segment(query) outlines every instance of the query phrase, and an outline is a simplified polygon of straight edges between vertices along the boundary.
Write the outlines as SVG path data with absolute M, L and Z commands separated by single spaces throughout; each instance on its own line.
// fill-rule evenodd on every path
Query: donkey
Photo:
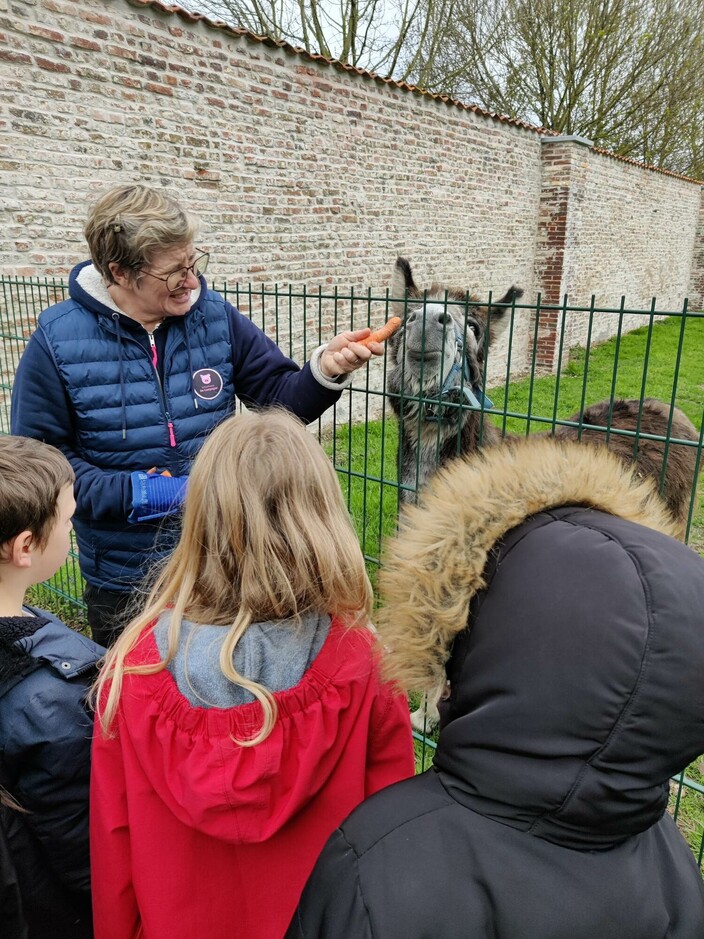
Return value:
M 386 380 L 391 405 L 399 419 L 399 478 L 402 501 L 415 501 L 417 492 L 438 468 L 456 456 L 469 454 L 482 446 L 495 445 L 504 438 L 483 412 L 493 407 L 482 391 L 486 350 L 505 330 L 510 318 L 507 313 L 524 292 L 513 285 L 501 299 L 483 307 L 464 290 L 448 289 L 433 283 L 427 291 L 417 289 L 409 262 L 399 256 L 394 269 L 391 288 L 393 304 L 404 322 L 389 342 L 390 370 Z M 608 446 L 626 462 L 636 461 L 640 476 L 651 476 L 659 487 L 665 458 L 666 470 L 661 494 L 684 535 L 696 465 L 696 447 L 673 444 L 666 448 L 666 441 L 646 439 L 651 436 L 698 441 L 699 433 L 683 412 L 676 407 L 670 419 L 670 405 L 653 399 L 602 401 L 569 418 L 573 426 L 559 425 L 553 432 L 555 436 Z M 634 448 L 634 437 L 618 434 L 619 429 L 640 433 Z M 604 427 L 603 432 L 582 425 Z
M 435 283 L 426 291 L 420 291 L 414 282 L 410 263 L 400 256 L 395 263 L 390 291 L 394 309 L 402 319 L 402 326 L 388 342 L 390 369 L 386 379 L 389 400 L 399 420 L 399 443 L 398 464 L 401 501 L 414 502 L 417 492 L 437 469 L 455 456 L 472 452 L 480 446 L 499 443 L 501 433 L 478 411 L 459 406 L 464 403 L 476 408 L 492 406 L 482 394 L 485 355 L 488 347 L 505 330 L 505 311 L 524 294 L 522 289 L 512 286 L 503 297 L 489 308 L 476 306 L 477 298 L 460 289 L 447 289 Z
M 399 256 L 394 267 L 391 288 L 395 310 L 402 318 L 402 326 L 389 341 L 387 387 L 390 402 L 399 420 L 398 468 L 402 502 L 412 502 L 434 472 L 456 456 L 470 454 L 482 446 L 498 445 L 504 439 L 485 412 L 493 406 L 483 393 L 485 356 L 489 347 L 505 330 L 510 318 L 507 313 L 524 292 L 513 285 L 500 300 L 483 307 L 463 290 L 449 289 L 433 283 L 427 291 L 417 289 L 409 262 Z M 576 426 L 559 426 L 552 432 L 558 437 L 607 446 L 628 464 L 635 460 L 639 475 L 651 477 L 659 487 L 665 469 L 661 495 L 684 536 L 697 463 L 697 447 L 665 443 L 666 437 L 699 442 L 699 433 L 684 413 L 656 399 L 603 401 L 593 405 L 568 420 Z M 429 707 L 425 726 L 437 721 L 437 708 Z M 415 727 L 423 729 L 424 717 L 420 711 L 411 716 Z M 617 430 L 639 431 L 639 438 L 618 434 Z M 582 426 L 604 427 L 603 431 Z M 650 434 L 663 440 L 649 440 Z

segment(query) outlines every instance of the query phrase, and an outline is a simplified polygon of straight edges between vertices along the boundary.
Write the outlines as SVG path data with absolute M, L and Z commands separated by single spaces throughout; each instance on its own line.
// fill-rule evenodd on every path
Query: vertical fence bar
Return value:
M 511 309 L 510 316 L 505 375 L 504 392 L 504 403 L 502 419 L 501 434 L 502 439 L 506 437 L 509 406 L 509 392 L 514 334 L 516 302 L 514 298 Z M 487 329 L 487 336 L 489 335 Z
M 382 543 L 385 532 L 384 520 L 385 516 L 385 506 L 388 494 L 387 477 L 386 441 L 387 437 L 386 410 L 385 403 L 387 399 L 387 370 L 389 346 L 385 343 L 384 348 L 382 380 L 380 450 L 379 513 L 378 524 L 379 538 L 377 548 L 377 557 L 380 561 Z M 388 287 L 386 293 L 384 315 L 384 323 L 389 319 Z M 371 289 L 368 289 L 368 304 L 371 304 Z
M 644 353 L 643 376 L 639 398 L 640 404 L 639 408 L 633 448 L 633 454 L 634 460 L 637 458 L 642 420 L 643 402 L 645 398 L 649 363 L 656 306 L 656 298 L 652 297 L 645 354 Z
M 612 371 L 612 378 L 609 399 L 610 403 L 607 418 L 607 424 L 605 438 L 605 442 L 608 447 L 609 444 L 613 420 L 613 404 L 616 394 L 620 349 L 625 306 L 625 295 L 622 295 L 620 303 L 619 315 L 614 354 L 614 363 Z
M 562 371 L 562 365 L 566 319 L 568 294 L 564 293 L 563 298 L 560 320 L 560 338 L 558 346 L 558 352 L 557 367 L 553 400 L 552 427 L 551 429 L 554 434 L 557 423 L 557 413 L 559 401 L 560 380 Z
M 700 431 L 697 452 L 695 461 L 694 482 L 691 495 L 685 534 L 685 542 L 689 542 L 695 505 L 697 498 L 697 482 L 701 468 L 702 455 L 704 444 L 704 411 L 703 409 L 700 422 Z
M 424 355 L 422 354 L 420 367 L 419 384 L 421 390 L 418 393 L 417 440 L 421 439 L 422 430 L 423 410 L 425 406 L 423 399 L 423 390 L 425 380 Z M 423 354 L 426 344 L 426 323 L 427 303 L 428 299 L 427 290 L 423 291 L 423 304 L 421 340 L 421 348 Z M 417 493 L 419 487 L 420 473 L 420 448 L 417 448 L 415 458 L 415 493 Z M 406 359 L 404 352 L 404 364 Z
M 589 373 L 589 360 L 591 339 L 595 306 L 595 295 L 592 294 L 590 304 L 587 337 L 585 348 L 584 369 L 579 411 L 578 428 L 578 439 L 581 440 L 584 420 L 583 416 L 586 405 L 586 396 Z
M 535 322 L 531 360 L 530 378 L 525 431 L 525 436 L 529 435 L 530 429 L 534 388 L 539 332 L 542 294 L 538 293 L 536 301 Z
M 688 300 L 685 299 L 683 305 L 681 316 L 677 351 L 675 361 L 673 377 L 672 392 L 670 400 L 670 411 L 666 431 L 666 436 L 663 449 L 663 458 L 659 484 L 659 492 L 662 494 L 664 490 L 665 478 L 670 446 L 670 442 L 674 413 L 678 382 L 679 371 L 681 362 L 688 306 Z
M 485 360 L 483 369 L 479 418 L 479 437 L 480 445 L 483 441 L 485 414 L 486 412 L 485 407 L 487 378 L 487 374 L 489 365 L 490 347 L 489 338 L 491 321 L 492 299 L 493 292 L 490 290 L 488 299 L 487 318 L 486 328 L 484 341 L 485 353 Z M 465 320 L 465 328 L 464 347 L 466 350 L 466 317 Z M 515 303 L 515 297 L 512 303 Z

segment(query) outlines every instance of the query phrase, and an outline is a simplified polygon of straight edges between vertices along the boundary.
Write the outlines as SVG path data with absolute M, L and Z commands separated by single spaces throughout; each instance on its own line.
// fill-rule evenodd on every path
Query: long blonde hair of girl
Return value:
M 228 631 L 220 653 L 220 666 L 226 678 L 250 691 L 260 703 L 264 720 L 256 736 L 236 742 L 249 747 L 264 740 L 274 727 L 277 712 L 275 698 L 264 686 L 236 672 L 233 651 L 251 623 L 275 620 L 296 620 L 309 611 L 329 613 L 351 626 L 368 626 L 372 605 L 372 591 L 359 544 L 333 466 L 315 437 L 292 415 L 277 409 L 231 415 L 212 432 L 194 462 L 188 484 L 179 543 L 158 574 L 141 613 L 127 627 L 108 654 L 94 691 L 103 733 L 107 734 L 117 713 L 124 674 L 152 674 L 165 669 L 178 650 L 184 616 L 196 624 L 220 625 Z M 162 661 L 149 665 L 126 665 L 126 657 L 165 609 L 171 608 L 167 651 Z

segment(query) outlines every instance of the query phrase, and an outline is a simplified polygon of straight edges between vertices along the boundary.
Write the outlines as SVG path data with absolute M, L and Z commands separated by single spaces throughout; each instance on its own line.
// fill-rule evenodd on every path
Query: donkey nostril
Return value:
M 447 311 L 442 311 L 438 316 L 438 322 L 443 325 L 449 325 L 452 320 L 451 314 Z

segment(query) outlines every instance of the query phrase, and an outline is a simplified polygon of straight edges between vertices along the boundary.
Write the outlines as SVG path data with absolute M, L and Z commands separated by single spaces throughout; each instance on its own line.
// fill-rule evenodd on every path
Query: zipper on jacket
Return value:
M 163 409 L 167 424 L 169 436 L 169 445 L 174 449 L 177 445 L 173 424 L 170 414 L 166 405 L 166 400 L 160 376 L 158 370 L 158 354 L 153 332 L 147 331 L 151 352 L 151 359 L 159 389 Z

